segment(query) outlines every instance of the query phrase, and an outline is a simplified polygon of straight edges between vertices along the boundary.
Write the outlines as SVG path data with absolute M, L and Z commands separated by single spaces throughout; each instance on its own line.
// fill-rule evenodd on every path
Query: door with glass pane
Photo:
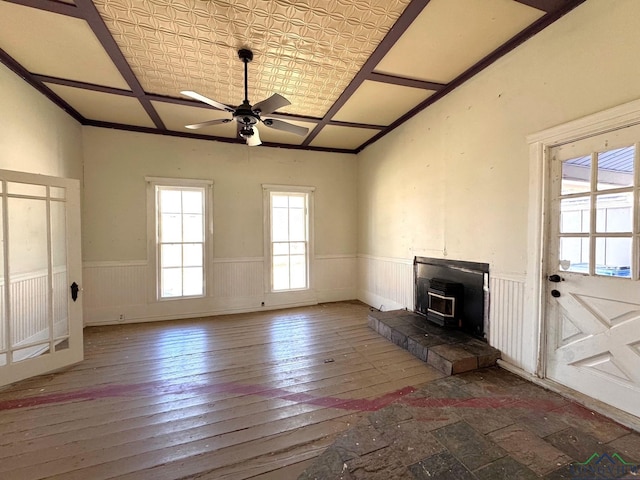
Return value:
M 79 184 L 78 180 L 64 179 L 0 170 L 0 386 L 26 378 L 55 370 L 83 360 L 81 283 Z
M 547 255 L 546 374 L 548 378 L 634 415 L 640 416 L 640 347 L 639 216 L 638 152 L 640 145 L 640 126 L 623 129 L 552 148 L 550 152 L 551 166 L 549 232 Z

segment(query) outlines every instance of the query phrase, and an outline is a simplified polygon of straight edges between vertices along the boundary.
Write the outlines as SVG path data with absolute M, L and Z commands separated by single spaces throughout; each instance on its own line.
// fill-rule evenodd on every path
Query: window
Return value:
M 206 293 L 206 270 L 207 250 L 210 243 L 208 232 L 209 191 L 211 185 L 206 182 L 178 180 L 152 181 L 150 186 L 153 196 L 153 234 L 149 236 L 154 239 L 153 251 L 155 262 L 154 288 L 157 299 L 166 299 L 192 297 L 203 297 Z
M 635 169 L 636 145 L 596 152 L 589 155 L 562 160 L 562 175 L 560 187 L 560 216 L 559 241 L 561 265 L 568 271 L 602 276 L 631 277 L 634 242 L 638 238 L 634 229 L 635 208 L 634 197 L 638 188 L 635 184 Z
M 308 187 L 265 186 L 265 209 L 268 213 L 265 228 L 265 238 L 269 238 L 267 249 L 269 256 L 269 279 L 270 291 L 275 292 L 298 290 L 305 290 L 310 288 L 310 260 L 311 244 L 310 239 L 312 188 Z

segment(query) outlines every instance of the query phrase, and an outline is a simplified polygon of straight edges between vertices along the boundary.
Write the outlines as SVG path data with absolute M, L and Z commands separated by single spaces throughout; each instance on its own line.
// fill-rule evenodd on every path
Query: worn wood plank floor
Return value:
M 368 307 L 358 302 L 342 302 L 295 309 L 156 323 L 89 328 L 85 330 L 85 361 L 63 372 L 30 379 L 0 391 L 0 478 L 15 479 L 178 479 L 183 478 L 284 480 L 296 477 L 333 439 L 367 412 L 380 408 L 413 389 L 442 375 L 366 327 Z

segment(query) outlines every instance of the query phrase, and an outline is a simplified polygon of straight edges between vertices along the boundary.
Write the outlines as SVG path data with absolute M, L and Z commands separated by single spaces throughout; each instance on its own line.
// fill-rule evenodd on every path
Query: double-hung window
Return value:
M 206 295 L 206 268 L 210 241 L 208 216 L 210 208 L 209 202 L 211 182 L 197 181 L 159 179 L 149 184 L 153 194 L 154 218 L 153 224 L 154 230 L 155 288 L 157 300 L 190 297 L 201 297 Z
M 310 289 L 310 262 L 312 246 L 311 237 L 312 187 L 265 186 L 265 210 L 268 214 L 266 220 L 265 236 L 268 240 L 267 250 L 269 255 L 270 291 L 274 292 Z

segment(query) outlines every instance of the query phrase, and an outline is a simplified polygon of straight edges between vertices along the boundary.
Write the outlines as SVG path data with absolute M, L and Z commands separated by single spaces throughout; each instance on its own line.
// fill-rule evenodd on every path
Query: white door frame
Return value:
M 525 370 L 541 379 L 545 379 L 546 326 L 545 321 L 546 287 L 547 289 L 546 274 L 547 268 L 545 264 L 547 244 L 545 240 L 548 234 L 549 175 L 550 161 L 548 154 L 550 148 L 599 134 L 629 126 L 640 124 L 640 99 L 529 135 L 527 139 L 529 146 L 529 173 L 528 256 L 523 336 L 537 340 L 527 346 Z

